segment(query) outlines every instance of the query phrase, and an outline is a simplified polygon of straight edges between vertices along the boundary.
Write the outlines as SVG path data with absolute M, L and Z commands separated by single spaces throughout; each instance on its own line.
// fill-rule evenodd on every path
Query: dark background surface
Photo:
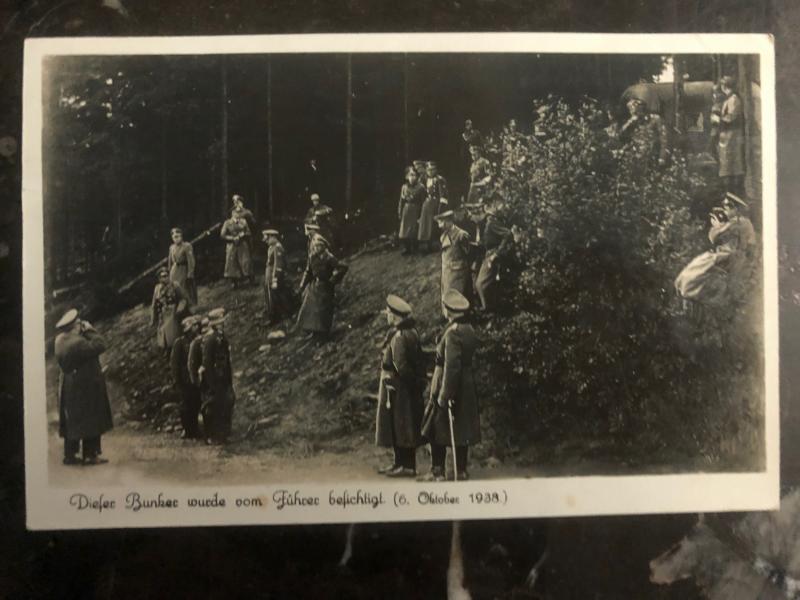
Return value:
M 348 570 L 335 569 L 344 538 L 344 527 L 266 527 L 180 530 L 38 533 L 24 531 L 24 476 L 22 427 L 19 157 L 0 158 L 0 237 L 9 251 L 0 261 L 2 289 L 0 309 L 2 380 L 0 387 L 0 456 L 0 527 L 4 532 L 0 553 L 0 596 L 85 598 L 138 597 L 252 597 L 275 598 L 324 597 L 443 597 L 450 533 L 449 523 L 362 526 L 357 531 L 354 560 Z M 22 43 L 27 36 L 97 35 L 189 35 L 322 32 L 423 31 L 769 32 L 775 34 L 777 66 L 779 235 L 782 243 L 793 247 L 800 216 L 796 199 L 800 194 L 800 173 L 796 168 L 798 137 L 798 9 L 793 1 L 621 1 L 581 2 L 565 0 L 535 3 L 498 0 L 429 3 L 415 0 L 384 6 L 359 0 L 302 3 L 247 0 L 231 2 L 150 2 L 113 10 L 98 0 L 60 2 L 11 2 L 0 8 L 2 60 L 0 64 L 0 133 L 21 140 L 21 105 Z M 537 589 L 553 598 L 693 598 L 699 593 L 690 581 L 663 589 L 648 584 L 648 562 L 687 532 L 695 520 L 691 515 L 478 522 L 465 524 L 467 582 L 476 597 L 507 597 L 511 586 L 519 583 L 545 546 L 551 548 L 546 571 Z M 797 388 L 798 317 L 796 305 L 784 301 L 781 308 L 782 486 L 797 486 L 800 474 Z M 508 549 L 510 559 L 497 567 L 491 549 L 496 542 Z M 794 288 L 780 290 L 789 299 Z

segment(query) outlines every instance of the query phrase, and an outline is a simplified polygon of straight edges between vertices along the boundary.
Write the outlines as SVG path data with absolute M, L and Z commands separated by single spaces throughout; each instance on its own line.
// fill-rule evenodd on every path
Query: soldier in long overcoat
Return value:
M 268 245 L 268 250 L 264 281 L 264 287 L 265 307 L 264 312 L 268 322 L 273 323 L 279 321 L 290 314 L 293 302 L 292 295 L 287 282 L 288 267 L 284 248 L 280 241 L 279 232 L 273 228 L 262 231 L 263 239 Z
M 421 208 L 425 200 L 425 189 L 420 182 L 416 171 L 412 165 L 406 168 L 406 182 L 402 185 L 398 205 L 398 213 L 399 225 L 398 238 L 404 247 L 403 254 L 408 254 L 414 252 L 416 248 Z
M 189 352 L 192 342 L 199 337 L 201 325 L 201 318 L 197 316 L 190 316 L 182 320 L 183 334 L 174 342 L 170 356 L 170 366 L 175 389 L 181 399 L 180 417 L 183 430 L 182 437 L 186 439 L 195 439 L 200 437 L 200 432 L 198 422 L 199 413 L 201 405 L 201 396 L 199 387 L 192 380 L 189 369 Z
M 200 369 L 202 366 L 202 343 L 205 336 L 210 330 L 208 317 L 202 317 L 199 323 L 199 332 L 191 341 L 189 345 L 187 358 L 188 364 L 188 371 L 190 382 L 200 390 L 202 399 L 204 388 L 204 381 Z
M 151 304 L 151 325 L 157 328 L 156 341 L 158 346 L 168 355 L 175 340 L 181 333 L 181 321 L 188 313 L 188 301 L 182 288 L 170 281 L 168 272 L 166 268 L 161 268 L 159 272 L 159 280 L 155 287 Z
M 745 158 L 745 138 L 744 108 L 742 101 L 733 88 L 735 83 L 732 77 L 726 76 L 721 79 L 720 86 L 725 98 L 718 117 L 712 114 L 712 119 L 719 123 L 719 140 L 718 145 L 719 175 L 724 181 L 727 190 L 741 196 L 744 192 Z
M 440 238 L 442 255 L 441 288 L 442 307 L 443 313 L 446 316 L 443 300 L 448 290 L 455 289 L 465 296 L 471 296 L 470 245 L 470 235 L 455 224 L 455 214 L 451 209 L 435 217 L 442 231 Z
M 232 216 L 237 217 L 244 220 L 247 225 L 247 229 L 248 235 L 244 238 L 248 247 L 248 257 L 251 257 L 253 249 L 252 244 L 253 237 L 256 231 L 256 221 L 252 211 L 247 208 L 244 203 L 244 198 L 240 195 L 234 194 L 232 198 Z M 254 274 L 252 268 L 249 268 L 246 277 L 250 284 L 254 284 Z
M 202 365 L 199 371 L 204 384 L 203 393 L 202 412 L 207 444 L 224 444 L 231 432 L 233 411 L 235 402 L 229 342 L 224 333 L 224 322 L 227 318 L 224 309 L 218 308 L 209 312 L 209 331 L 202 339 Z
M 473 360 L 478 344 L 478 338 L 471 324 L 466 321 L 466 314 L 469 309 L 469 301 L 457 291 L 452 290 L 444 297 L 448 323 L 436 346 L 435 368 L 430 393 L 423 417 L 422 434 L 431 444 L 431 471 L 425 479 L 439 481 L 444 479 L 447 446 L 452 446 L 450 412 L 453 416 L 452 433 L 455 442 L 456 462 L 458 480 L 467 480 L 468 447 L 481 442 L 480 411 L 473 372 Z
M 436 231 L 434 216 L 445 210 L 449 203 L 447 182 L 444 177 L 439 174 L 436 162 L 428 161 L 425 180 L 426 198 L 422 206 L 419 222 L 418 240 L 430 250 Z
M 169 279 L 175 284 L 182 288 L 190 306 L 195 306 L 197 303 L 197 291 L 195 281 L 195 260 L 192 244 L 183 240 L 183 231 L 179 228 L 174 228 L 170 231 L 173 243 L 169 249 L 167 267 L 169 271 Z
M 226 242 L 226 255 L 224 277 L 232 281 L 233 288 L 237 288 L 250 278 L 251 271 L 249 238 L 250 234 L 250 228 L 246 221 L 234 211 L 229 219 L 223 223 L 220 234 L 222 239 Z
M 485 251 L 477 276 L 475 286 L 481 309 L 487 311 L 495 309 L 499 300 L 497 292 L 502 261 L 513 241 L 511 230 L 506 224 L 501 214 L 504 204 L 501 196 L 494 194 L 484 210 L 487 216 L 483 225 L 483 232 L 481 238 L 481 243 Z
M 482 148 L 478 145 L 474 144 L 470 146 L 470 151 L 472 162 L 469 171 L 469 189 L 466 203 L 473 204 L 481 203 L 489 188 L 489 184 L 492 180 L 492 170 L 490 162 L 486 158 L 482 156 Z
M 87 322 L 79 319 L 77 310 L 71 308 L 55 325 L 59 332 L 55 340 L 55 356 L 61 371 L 60 375 L 58 396 L 59 402 L 59 434 L 64 440 L 64 464 L 100 464 L 108 461 L 101 458 L 101 435 L 113 428 L 113 420 L 104 377 L 98 357 L 107 349 L 103 337 Z M 77 456 L 82 450 L 82 461 Z
M 335 286 L 341 281 L 349 268 L 332 254 L 325 239 L 317 235 L 311 240 L 306 268 L 299 287 L 303 295 L 302 303 L 297 320 L 297 327 L 309 333 L 309 338 L 315 337 L 320 340 L 326 339 L 332 327 L 335 307 Z
M 416 475 L 416 448 L 422 445 L 421 426 L 423 407 L 423 394 L 425 383 L 425 365 L 419 337 L 410 305 L 396 295 L 388 295 L 386 313 L 390 328 L 382 347 L 379 394 L 376 416 L 376 445 L 393 448 L 395 458 L 391 464 L 379 469 L 379 473 L 392 477 L 412 477 Z

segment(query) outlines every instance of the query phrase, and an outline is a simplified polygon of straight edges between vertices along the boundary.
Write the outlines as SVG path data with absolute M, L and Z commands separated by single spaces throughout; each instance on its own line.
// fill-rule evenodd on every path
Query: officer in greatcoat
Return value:
M 238 194 L 234 194 L 232 198 L 232 215 L 240 219 L 244 220 L 247 225 L 248 234 L 244 239 L 247 244 L 249 257 L 252 257 L 252 241 L 256 231 L 256 221 L 252 211 L 247 208 L 244 203 L 244 198 Z M 246 277 L 251 286 L 254 282 L 254 274 L 252 268 L 250 268 Z
M 405 170 L 406 182 L 402 185 L 398 205 L 398 213 L 399 225 L 398 238 L 403 246 L 403 254 L 413 253 L 416 249 L 420 215 L 426 194 L 425 189 L 419 180 L 417 172 L 412 165 Z
M 182 288 L 169 280 L 169 274 L 166 268 L 161 268 L 158 274 L 158 282 L 155 287 L 151 303 L 151 325 L 157 329 L 156 340 L 159 349 L 160 347 L 168 357 L 175 339 L 181 334 L 181 320 L 188 315 L 189 303 Z
M 476 144 L 470 145 L 470 153 L 472 161 L 469 171 L 469 188 L 466 203 L 475 204 L 481 203 L 485 195 L 486 195 L 493 177 L 491 164 L 488 159 L 483 156 L 482 148 Z
M 418 239 L 421 244 L 425 244 L 427 250 L 431 250 L 437 232 L 436 230 L 434 217 L 445 210 L 449 203 L 447 182 L 443 176 L 438 173 L 436 162 L 428 161 L 426 168 L 425 184 L 426 198 L 422 206 L 419 222 L 419 228 Z
M 421 428 L 425 379 L 425 364 L 419 336 L 412 314 L 412 307 L 397 295 L 389 295 L 386 300 L 386 315 L 390 328 L 382 347 L 378 405 L 376 415 L 376 446 L 393 448 L 394 458 L 392 463 L 380 469 L 379 473 L 392 477 L 416 477 L 416 448 L 422 445 Z
M 225 444 L 231 432 L 233 411 L 235 403 L 229 341 L 224 333 L 224 323 L 227 318 L 224 308 L 216 308 L 209 312 L 209 331 L 202 339 L 202 365 L 198 371 L 204 383 L 202 412 L 207 444 Z
M 712 123 L 719 124 L 718 158 L 719 162 L 719 175 L 723 180 L 726 190 L 740 196 L 744 194 L 745 158 L 745 137 L 744 108 L 742 100 L 734 90 L 735 80 L 729 76 L 725 76 L 720 81 L 720 88 L 725 97 L 720 110 L 720 114 L 711 116 Z
M 470 236 L 466 231 L 455 225 L 455 214 L 451 209 L 435 216 L 442 232 L 440 238 L 442 258 L 441 273 L 441 294 L 443 315 L 447 314 L 444 305 L 444 297 L 449 290 L 455 289 L 465 296 L 471 296 L 470 245 Z
M 335 286 L 339 284 L 349 268 L 333 255 L 325 238 L 316 233 L 311 239 L 307 263 L 299 288 L 302 295 L 302 304 L 298 314 L 297 325 L 299 329 L 308 333 L 308 339 L 315 338 L 319 341 L 325 341 L 330 333 L 332 327 L 335 307 Z
M 268 323 L 276 323 L 291 313 L 293 301 L 291 292 L 288 285 L 287 278 L 288 269 L 286 256 L 284 248 L 280 241 L 280 233 L 274 229 L 267 229 L 262 231 L 263 240 L 267 243 L 268 249 L 264 280 L 264 290 L 265 306 L 264 313 Z
M 226 251 L 224 277 L 230 280 L 234 290 L 250 280 L 251 270 L 250 247 L 249 243 L 250 235 L 250 228 L 245 219 L 234 209 L 230 218 L 223 223 L 220 233 L 221 238 L 226 242 Z
M 447 448 L 455 444 L 455 457 L 458 481 L 468 480 L 468 447 L 481 441 L 479 404 L 473 373 L 473 361 L 478 345 L 478 338 L 472 326 L 466 319 L 470 305 L 468 300 L 456 290 L 451 290 L 446 294 L 444 302 L 448 320 L 446 327 L 437 344 L 435 358 L 435 367 L 430 394 L 423 417 L 422 435 L 431 443 L 431 471 L 424 479 L 441 482 L 445 476 L 445 462 Z
M 170 366 L 175 389 L 181 399 L 180 417 L 183 430 L 182 439 L 196 439 L 200 437 L 200 432 L 198 422 L 199 413 L 201 405 L 201 396 L 199 387 L 192 380 L 189 369 L 189 352 L 192 342 L 199 336 L 201 327 L 201 318 L 197 316 L 190 316 L 182 320 L 183 333 L 173 344 L 170 356 Z
M 195 281 L 195 260 L 192 244 L 183 240 L 183 231 L 179 228 L 173 228 L 171 231 L 171 237 L 173 242 L 169 249 L 167 266 L 169 273 L 169 279 L 176 285 L 182 288 L 190 306 L 197 305 L 197 291 Z
M 503 198 L 499 193 L 495 193 L 484 208 L 486 216 L 482 229 L 481 244 L 485 250 L 477 276 L 475 286 L 481 310 L 486 311 L 495 310 L 500 296 L 497 292 L 501 270 L 501 264 L 513 241 L 513 236 L 502 214 L 504 206 Z
M 201 395 L 201 407 L 205 386 L 200 369 L 202 366 L 202 344 L 204 337 L 208 334 L 210 330 L 208 317 L 202 317 L 199 323 L 199 329 L 197 335 L 191 341 L 189 345 L 187 358 L 188 362 L 188 370 L 189 378 L 192 384 L 197 387 Z
M 55 358 L 61 370 L 58 395 L 59 405 L 59 434 L 64 440 L 64 450 L 63 463 L 68 465 L 81 464 L 94 465 L 108 462 L 101 458 L 101 435 L 113 428 L 112 415 L 104 377 L 98 357 L 107 349 L 103 338 L 89 323 L 78 318 L 78 310 L 72 309 L 65 313 L 55 326 L 58 332 L 55 341 Z M 78 458 L 78 452 L 82 452 L 82 459 Z

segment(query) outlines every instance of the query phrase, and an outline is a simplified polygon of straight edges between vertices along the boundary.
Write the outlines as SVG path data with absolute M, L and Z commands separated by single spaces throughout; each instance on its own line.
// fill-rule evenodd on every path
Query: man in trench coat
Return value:
M 169 247 L 167 268 L 168 268 L 170 281 L 182 288 L 190 306 L 195 306 L 197 303 L 197 291 L 195 281 L 195 260 L 192 244 L 183 240 L 183 231 L 179 228 L 174 228 L 170 231 L 173 244 Z
M 452 412 L 455 443 L 457 474 L 459 482 L 468 479 L 468 447 L 481 441 L 479 405 L 473 372 L 474 368 L 473 360 L 478 346 L 478 339 L 472 325 L 467 322 L 466 316 L 470 306 L 469 301 L 457 290 L 449 290 L 444 300 L 448 323 L 436 347 L 435 366 L 430 395 L 423 417 L 422 434 L 431 444 L 431 471 L 424 479 L 430 481 L 444 481 L 446 450 L 452 443 L 448 410 Z
M 190 374 L 189 351 L 192 343 L 200 334 L 201 318 L 197 316 L 190 316 L 182 320 L 183 335 L 176 339 L 170 355 L 170 367 L 175 388 L 181 400 L 180 417 L 183 430 L 182 439 L 196 439 L 200 437 L 200 432 L 198 422 L 199 413 L 201 405 L 201 396 L 199 387 L 193 382 Z
M 56 325 L 58 333 L 55 340 L 55 356 L 61 371 L 59 385 L 59 434 L 64 440 L 64 450 L 63 463 L 67 465 L 83 464 L 94 465 L 109 462 L 101 457 L 101 435 L 113 428 L 112 415 L 104 377 L 98 357 L 107 349 L 102 336 L 87 322 L 79 319 L 77 310 L 71 309 L 65 313 Z M 77 455 L 82 450 L 82 461 Z
M 439 174 L 437 166 L 435 162 L 429 160 L 424 181 L 426 190 L 426 199 L 422 206 L 419 222 L 419 231 L 418 238 L 419 242 L 426 245 L 426 249 L 430 251 L 436 231 L 434 217 L 446 208 L 449 203 L 447 182 L 444 177 Z
M 726 76 L 720 80 L 720 87 L 725 97 L 719 115 L 712 115 L 712 121 L 719 124 L 718 158 L 719 162 L 719 175 L 724 181 L 726 190 L 740 196 L 744 195 L 745 157 L 745 146 L 744 109 L 742 101 L 734 89 L 735 82 L 732 77 Z
M 289 315 L 292 310 L 293 299 L 286 280 L 288 270 L 286 257 L 284 248 L 280 241 L 280 233 L 273 228 L 262 231 L 263 240 L 268 244 L 268 250 L 264 281 L 264 288 L 265 306 L 264 313 L 268 323 L 275 323 Z
M 455 224 L 455 214 L 451 209 L 435 217 L 442 231 L 440 238 L 442 256 L 441 289 L 442 307 L 443 315 L 447 315 L 443 301 L 445 295 L 451 289 L 455 289 L 468 298 L 471 294 L 470 248 L 470 235 Z
M 169 280 L 169 275 L 166 268 L 161 268 L 158 276 L 159 280 L 155 287 L 151 304 L 151 325 L 157 329 L 156 340 L 158 347 L 162 349 L 165 355 L 169 356 L 173 343 L 181 333 L 181 320 L 188 314 L 188 300 L 182 288 Z
M 406 168 L 406 182 L 402 185 L 398 205 L 398 213 L 399 225 L 398 238 L 403 246 L 403 254 L 411 254 L 416 250 L 421 208 L 425 200 L 425 189 L 419 180 L 417 171 L 411 166 Z
M 234 290 L 250 280 L 251 274 L 250 247 L 249 243 L 250 233 L 250 228 L 245 219 L 239 213 L 234 210 L 230 218 L 223 223 L 220 233 L 221 237 L 226 243 L 226 254 L 224 272 L 224 278 L 231 280 Z
M 227 318 L 224 308 L 216 308 L 208 313 L 210 330 L 204 337 L 202 343 L 202 365 L 199 372 L 204 384 L 202 412 L 207 444 L 225 444 L 231 432 L 235 396 L 232 380 L 232 371 L 229 342 L 224 333 L 224 323 Z
M 341 281 L 349 268 L 336 258 L 331 252 L 325 238 L 316 233 L 311 239 L 307 264 L 300 286 L 303 300 L 297 319 L 297 327 L 308 333 L 308 339 L 316 338 L 320 342 L 327 340 L 332 327 L 335 308 L 335 286 Z M 313 231 L 312 225 L 307 228 Z
M 385 311 L 390 328 L 383 345 L 381 360 L 379 395 L 376 416 L 376 446 L 393 448 L 395 458 L 391 464 L 379 469 L 379 473 L 392 477 L 416 477 L 416 448 L 422 445 L 421 429 L 425 368 L 419 335 L 412 314 L 412 307 L 400 297 L 390 294 L 386 300 L 387 307 Z

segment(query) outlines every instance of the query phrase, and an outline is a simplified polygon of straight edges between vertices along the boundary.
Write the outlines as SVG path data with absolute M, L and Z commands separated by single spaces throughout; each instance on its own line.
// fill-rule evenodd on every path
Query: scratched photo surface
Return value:
M 47 485 L 71 494 L 66 503 L 79 511 L 231 507 L 225 488 L 270 485 L 236 497 L 237 507 L 399 508 L 409 501 L 439 511 L 462 504 L 524 507 L 520 489 L 500 482 L 636 476 L 766 474 L 769 458 L 765 333 L 765 262 L 774 242 L 774 191 L 762 178 L 763 115 L 762 54 L 462 52 L 43 54 L 40 72 L 41 197 L 40 229 L 42 258 L 45 410 L 28 452 L 41 453 Z M 559 511 L 584 510 L 588 487 L 559 493 Z M 458 498 L 448 483 L 496 482 Z M 603 511 L 626 512 L 603 487 Z M 406 498 L 381 485 L 417 484 Z

